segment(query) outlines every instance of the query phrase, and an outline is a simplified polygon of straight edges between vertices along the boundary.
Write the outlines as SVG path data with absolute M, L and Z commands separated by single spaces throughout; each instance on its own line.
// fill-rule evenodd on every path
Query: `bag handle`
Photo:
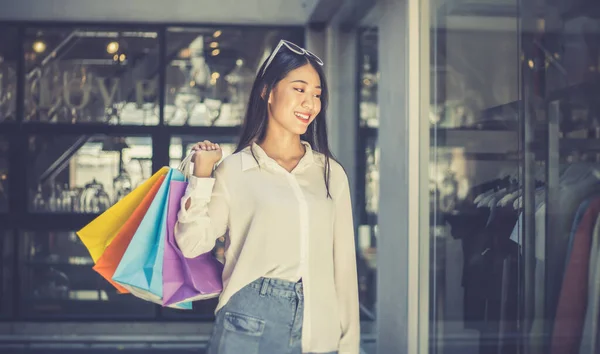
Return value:
M 192 174 L 190 170 L 192 162 L 191 161 L 193 157 L 195 152 L 194 151 L 190 151 L 186 157 L 182 160 L 178 168 L 179 171 L 182 172 L 186 180 L 190 180 L 189 179 Z

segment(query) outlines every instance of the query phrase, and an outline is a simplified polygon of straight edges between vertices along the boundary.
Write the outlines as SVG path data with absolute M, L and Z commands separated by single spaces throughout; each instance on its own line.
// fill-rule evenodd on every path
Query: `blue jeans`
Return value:
M 260 278 L 246 286 L 232 296 L 227 303 L 217 312 L 215 325 L 209 345 L 208 354 L 301 354 L 302 323 L 303 319 L 304 302 L 302 282 L 295 283 L 278 279 Z M 326 354 L 337 354 L 334 352 Z

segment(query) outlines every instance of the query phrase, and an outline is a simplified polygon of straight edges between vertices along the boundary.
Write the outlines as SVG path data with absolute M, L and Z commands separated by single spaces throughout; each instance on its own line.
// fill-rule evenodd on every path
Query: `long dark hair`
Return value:
M 327 193 L 327 197 L 331 198 L 329 189 L 330 165 L 330 159 L 334 159 L 329 147 L 327 135 L 326 116 L 328 101 L 328 87 L 322 66 L 315 62 L 313 58 L 305 55 L 297 54 L 282 46 L 271 62 L 263 76 L 262 74 L 267 61 L 263 62 L 258 72 L 252 88 L 236 152 L 240 151 L 249 146 L 254 142 L 262 142 L 267 132 L 268 116 L 268 98 L 274 87 L 292 71 L 307 64 L 311 65 L 318 73 L 321 83 L 321 111 L 308 127 L 306 133 L 302 135 L 301 139 L 310 143 L 312 149 L 324 155 L 325 161 L 324 179 Z

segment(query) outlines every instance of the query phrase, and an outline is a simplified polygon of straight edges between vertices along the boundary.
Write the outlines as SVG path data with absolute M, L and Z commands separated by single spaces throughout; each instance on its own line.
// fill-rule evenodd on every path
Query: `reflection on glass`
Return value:
M 362 59 L 359 70 L 360 74 L 360 93 L 359 104 L 360 110 L 359 114 L 360 118 L 360 126 L 375 127 L 379 127 L 379 110 L 377 102 L 377 84 L 379 79 L 379 75 L 377 63 L 378 59 L 377 44 L 377 28 L 369 28 L 363 30 L 360 36 L 360 50 L 362 54 Z
M 74 135 L 52 136 L 30 136 L 29 144 L 30 152 L 28 162 L 30 197 L 29 209 L 34 212 L 101 213 L 118 201 L 150 176 L 152 171 L 152 142 L 150 137 L 109 137 L 101 135 L 93 136 L 78 136 Z
M 19 251 L 20 310 L 23 317 L 117 317 L 148 317 L 154 315 L 154 305 L 150 303 L 136 298 L 129 294 L 118 294 L 115 288 L 92 269 L 93 262 L 86 248 L 74 232 L 24 232 L 19 239 Z
M 376 312 L 376 295 L 377 237 L 378 233 L 377 220 L 379 197 L 379 149 L 376 138 L 373 138 L 369 132 L 369 128 L 377 128 L 379 124 L 379 110 L 377 98 L 377 85 L 379 76 L 378 69 L 378 41 L 376 28 L 364 28 L 359 33 L 359 50 L 360 55 L 357 68 L 360 76 L 359 97 L 359 118 L 360 131 L 359 140 L 363 142 L 359 145 L 364 147 L 364 171 L 358 171 L 365 176 L 364 187 L 364 205 L 358 206 L 365 211 L 363 212 L 366 219 L 362 219 L 357 231 L 357 259 L 359 291 L 359 298 L 361 306 L 361 318 L 365 321 L 374 321 Z
M 430 181 L 432 272 L 431 312 L 437 352 L 451 352 L 448 340 L 461 336 L 473 343 L 474 353 L 596 353 L 600 351 L 597 328 L 599 289 L 597 283 L 599 268 L 598 236 L 600 232 L 600 161 L 598 139 L 600 135 L 596 100 L 599 78 L 597 39 L 600 20 L 590 14 L 597 9 L 596 2 L 584 0 L 559 6 L 545 2 L 533 13 L 519 15 L 522 21 L 500 29 L 481 19 L 483 7 L 453 8 L 465 18 L 472 16 L 473 26 L 461 29 L 448 26 L 454 19 L 440 17 L 432 29 L 432 73 L 430 122 L 433 128 L 431 144 Z M 501 13 L 518 14 L 522 3 L 506 4 Z M 494 13 L 494 7 L 483 12 Z
M 0 123 L 4 121 L 14 121 L 16 110 L 16 91 L 17 79 L 16 70 L 18 46 L 17 41 L 17 32 L 15 28 L 8 27 L 0 27 L 0 38 L 2 38 L 2 46 L 0 46 Z
M 121 31 L 108 29 L 62 28 L 37 28 L 27 30 L 24 45 L 26 64 L 25 88 L 26 92 L 26 121 L 61 123 L 96 123 L 142 125 L 153 125 L 158 123 L 158 42 L 157 33 L 152 31 Z
M 366 174 L 365 199 L 366 212 L 377 216 L 379 203 L 379 170 L 380 150 L 376 142 L 372 146 L 368 146 L 366 150 L 367 161 Z
M 0 136 L 0 213 L 8 211 L 9 205 L 9 195 L 8 197 L 9 189 L 9 164 L 8 145 L 8 141 L 4 138 Z
M 212 28 L 169 28 L 167 35 L 167 58 L 173 58 L 167 66 L 165 122 L 170 125 L 220 126 L 239 126 L 242 122 L 248 97 L 258 68 L 264 58 L 266 52 L 272 50 L 281 37 L 295 41 L 294 32 L 283 30 L 274 31 L 259 29 L 230 29 L 219 31 Z
M 433 340 L 432 353 L 452 353 L 451 338 L 462 338 L 470 353 L 517 353 L 520 325 L 519 319 L 522 260 L 518 245 L 509 238 L 519 231 L 517 221 L 522 210 L 517 205 L 523 191 L 522 186 L 518 118 L 519 78 L 518 51 L 519 37 L 516 26 L 502 30 L 494 29 L 482 21 L 479 28 L 467 29 L 451 29 L 432 22 L 430 103 L 429 122 L 431 130 L 429 174 L 430 244 L 430 284 L 431 324 Z
M 14 265 L 14 233 L 0 230 L 0 317 L 7 317 L 11 315 L 13 307 L 13 303 Z

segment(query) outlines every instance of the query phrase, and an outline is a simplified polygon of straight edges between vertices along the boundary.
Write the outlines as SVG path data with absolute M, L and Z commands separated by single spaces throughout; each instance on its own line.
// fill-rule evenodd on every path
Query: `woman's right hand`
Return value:
M 221 149 L 219 145 L 211 142 L 207 140 L 196 143 L 191 150 L 194 154 L 192 158 L 192 162 L 194 162 L 194 176 L 199 177 L 210 177 L 215 164 L 221 160 L 223 154 Z

